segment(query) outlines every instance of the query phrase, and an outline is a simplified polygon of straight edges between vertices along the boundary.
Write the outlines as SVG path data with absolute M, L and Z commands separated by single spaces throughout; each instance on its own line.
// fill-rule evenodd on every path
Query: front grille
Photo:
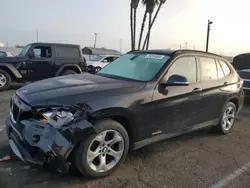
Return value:
M 20 110 L 18 106 L 14 103 L 12 103 L 12 107 L 11 110 L 12 116 L 14 121 L 17 122 L 20 114 Z
M 12 99 L 10 105 L 10 115 L 13 122 L 15 123 L 19 122 L 23 120 L 29 119 L 33 117 L 33 115 L 32 111 L 26 109 L 22 109 L 23 104 L 22 103 L 19 99 L 18 103 L 16 100 Z M 20 105 L 17 105 L 18 104 Z

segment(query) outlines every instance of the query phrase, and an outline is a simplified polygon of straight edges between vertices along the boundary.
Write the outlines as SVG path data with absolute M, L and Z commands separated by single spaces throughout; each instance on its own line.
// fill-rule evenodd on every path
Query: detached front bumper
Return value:
M 51 126 L 40 122 L 35 120 L 25 120 L 18 123 L 12 123 L 11 118 L 6 118 L 6 128 L 9 140 L 10 145 L 13 151 L 19 158 L 25 162 L 44 167 L 48 165 L 61 171 L 67 171 L 70 163 L 67 163 L 67 158 L 68 160 L 69 155 L 74 147 L 74 145 L 71 141 L 67 139 L 57 130 Z

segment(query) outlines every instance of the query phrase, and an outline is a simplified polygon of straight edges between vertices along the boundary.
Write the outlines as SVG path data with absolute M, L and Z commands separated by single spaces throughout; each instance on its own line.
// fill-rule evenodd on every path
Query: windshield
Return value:
M 152 80 L 162 67 L 167 61 L 167 60 L 171 57 L 167 55 L 155 54 L 135 53 L 137 54 L 127 54 L 122 56 L 105 67 L 97 73 L 98 75 L 118 77 L 135 80 L 140 81 L 148 81 Z
M 23 57 L 27 54 L 28 51 L 31 46 L 31 44 L 27 45 L 26 45 L 18 55 L 18 56 Z
M 88 60 L 91 61 L 98 61 L 102 60 L 105 56 L 99 55 L 95 55 L 93 56 Z

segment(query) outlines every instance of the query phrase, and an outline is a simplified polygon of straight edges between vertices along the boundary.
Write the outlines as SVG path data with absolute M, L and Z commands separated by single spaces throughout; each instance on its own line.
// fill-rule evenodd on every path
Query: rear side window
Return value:
M 80 58 L 80 54 L 78 49 L 77 47 L 57 46 L 56 47 L 56 57 L 59 58 L 72 58 L 70 59 L 74 58 L 72 59 L 76 58 Z
M 215 59 L 212 58 L 200 57 L 201 69 L 202 82 L 203 81 L 208 81 L 217 79 L 217 69 Z
M 229 75 L 231 71 L 230 70 L 230 69 L 227 64 L 227 63 L 221 60 L 219 60 L 219 62 L 223 70 L 225 76 Z

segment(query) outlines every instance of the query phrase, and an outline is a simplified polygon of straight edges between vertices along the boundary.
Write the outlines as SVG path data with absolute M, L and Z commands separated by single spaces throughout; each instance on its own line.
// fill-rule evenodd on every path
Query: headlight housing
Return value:
M 50 111 L 42 113 L 43 117 L 46 118 L 47 122 L 45 123 L 48 123 L 54 127 L 55 128 L 59 128 L 63 126 L 63 125 L 67 125 L 69 123 L 73 120 L 74 120 L 74 116 L 71 112 L 62 110 L 58 111 L 56 110 L 54 111 Z

